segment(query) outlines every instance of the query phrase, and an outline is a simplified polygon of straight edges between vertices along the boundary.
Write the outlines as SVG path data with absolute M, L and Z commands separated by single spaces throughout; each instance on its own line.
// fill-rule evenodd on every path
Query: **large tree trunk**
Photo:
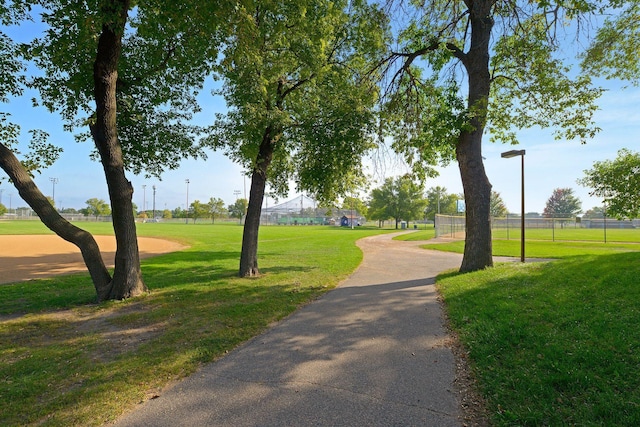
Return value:
M 94 67 L 94 94 L 96 105 L 96 114 L 95 121 L 91 126 L 92 135 L 101 158 L 108 188 L 112 211 L 113 225 L 117 244 L 114 274 L 109 299 L 123 299 L 144 293 L 148 290 L 142 279 L 134 215 L 132 201 L 133 189 L 125 174 L 123 157 L 117 134 L 116 115 L 116 86 L 118 74 L 118 63 L 120 59 L 124 29 L 130 4 L 129 0 L 114 0 L 104 5 L 100 13 L 107 18 L 98 41 L 98 47 Z
M 244 226 L 239 274 L 240 277 L 250 277 L 259 275 L 257 255 L 258 247 L 258 239 L 261 211 L 267 180 L 267 172 L 272 160 L 275 142 L 281 135 L 270 126 L 265 131 L 260 147 L 256 165 L 253 170 L 251 180 L 250 194 Z
M 489 44 L 493 23 L 491 16 L 491 0 L 474 0 L 470 9 L 471 37 L 470 48 L 463 61 L 469 77 L 468 107 L 472 116 L 471 123 L 473 130 L 461 132 L 456 150 L 457 158 L 461 175 L 466 204 L 466 233 L 464 254 L 460 272 L 467 272 L 482 269 L 493 265 L 490 218 L 490 200 L 491 186 L 485 172 L 482 157 L 482 137 L 485 127 L 490 86 L 489 59 Z
M 95 287 L 98 301 L 105 300 L 111 289 L 111 278 L 102 258 L 97 243 L 91 234 L 73 225 L 59 215 L 49 201 L 40 191 L 22 165 L 9 148 L 0 142 L 0 166 L 7 174 L 18 191 L 20 195 L 38 215 L 42 222 L 59 236 L 65 240 L 76 245 L 80 250 Z

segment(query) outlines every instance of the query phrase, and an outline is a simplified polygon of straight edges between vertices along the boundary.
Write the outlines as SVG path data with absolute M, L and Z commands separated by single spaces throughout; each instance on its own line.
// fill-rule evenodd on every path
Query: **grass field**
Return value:
M 44 280 L 0 286 L 0 426 L 34 425 L 44 426 L 99 425 L 112 420 L 135 404 L 152 396 L 168 383 L 192 373 L 199 365 L 213 360 L 338 284 L 359 264 L 362 256 L 354 241 L 382 231 L 360 227 L 354 230 L 334 227 L 261 227 L 259 262 L 263 276 L 256 279 L 237 279 L 242 227 L 233 225 L 147 223 L 138 225 L 138 235 L 174 239 L 190 245 L 190 249 L 142 261 L 142 270 L 151 294 L 121 302 L 94 305 L 94 290 L 86 273 Z M 0 223 L 0 234 L 28 234 L 51 233 L 37 221 Z M 82 226 L 95 234 L 112 234 L 111 224 L 83 222 Z
M 467 274 L 448 273 L 437 278 L 437 286 L 443 296 L 451 324 L 467 351 L 481 394 L 486 400 L 492 424 L 499 426 L 640 426 L 640 285 L 640 245 L 623 243 L 526 241 L 527 257 L 558 258 L 553 262 L 502 264 L 483 271 Z M 494 255 L 515 256 L 520 255 L 520 242 L 516 240 L 493 240 Z M 423 248 L 462 252 L 464 247 L 463 240 L 449 243 L 423 245 Z M 616 239 L 622 242 L 638 241 L 637 230 L 621 230 Z M 583 240 L 591 234 L 574 230 L 573 239 Z
M 564 228 L 557 227 L 555 228 L 541 229 L 531 228 L 525 230 L 525 239 L 530 240 L 583 241 L 604 242 L 606 237 L 606 242 L 633 242 L 640 243 L 640 229 L 630 229 L 608 228 L 605 235 L 605 229 L 592 229 L 568 227 Z M 493 239 L 499 239 L 520 240 L 520 228 L 513 228 L 508 230 L 503 228 L 501 229 L 496 228 L 492 230 Z
M 340 282 L 359 262 L 362 256 L 353 241 L 381 230 L 360 228 L 355 230 L 323 227 L 261 227 L 260 266 L 265 275 L 258 279 L 236 279 L 242 228 L 236 225 L 150 224 L 139 224 L 139 235 L 174 239 L 191 246 L 188 250 L 143 261 L 143 273 L 152 293 L 127 301 L 93 305 L 93 288 L 84 274 L 0 287 L 0 425 L 102 425 L 140 401 L 154 396 L 163 385 L 192 373 L 200 364 L 211 361 Z M 640 244 L 618 243 L 527 241 L 527 256 L 558 259 L 552 262 L 501 264 L 483 271 L 462 275 L 453 272 L 439 276 L 437 285 L 444 298 L 450 321 L 468 352 L 470 362 L 494 425 L 506 426 L 578 425 L 583 426 L 640 426 L 640 280 Z M 49 233 L 39 222 L 0 224 L 0 234 Z M 518 256 L 520 248 L 518 240 L 495 240 L 494 255 Z M 433 236 L 431 229 L 402 235 L 403 240 L 424 240 Z M 111 224 L 83 224 L 96 234 L 111 234 Z M 424 246 L 462 252 L 463 241 Z

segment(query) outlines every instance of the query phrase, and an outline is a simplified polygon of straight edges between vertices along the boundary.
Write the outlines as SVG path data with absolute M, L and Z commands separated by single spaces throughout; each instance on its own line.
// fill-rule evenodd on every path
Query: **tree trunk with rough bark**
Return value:
M 96 105 L 96 113 L 95 120 L 90 127 L 94 141 L 99 153 L 104 170 L 112 209 L 113 224 L 117 246 L 115 260 L 115 267 L 109 299 L 123 299 L 146 293 L 147 288 L 142 279 L 135 222 L 132 203 L 133 187 L 126 177 L 121 147 L 118 140 L 116 118 L 116 86 L 118 75 L 118 67 L 122 46 L 122 38 L 130 4 L 129 0 L 113 0 L 103 7 L 101 11 L 107 21 L 103 26 L 98 42 L 97 54 L 94 64 L 94 94 Z
M 41 221 L 50 229 L 63 239 L 77 246 L 80 250 L 95 287 L 98 301 L 106 300 L 111 288 L 111 277 L 102 259 L 98 245 L 90 233 L 77 227 L 70 223 L 59 214 L 44 195 L 39 190 L 25 169 L 9 148 L 0 142 L 0 166 L 7 174 L 20 195 L 38 215 Z
M 267 177 L 267 172 L 272 160 L 275 142 L 279 137 L 279 133 L 271 126 L 265 130 L 260 147 L 257 161 L 252 173 L 251 180 L 250 194 L 243 232 L 242 248 L 241 253 L 239 275 L 241 277 L 251 277 L 259 275 L 257 255 L 258 247 L 258 239 L 261 211 L 262 204 L 266 187 Z
M 466 234 L 463 260 L 460 271 L 467 272 L 483 269 L 493 265 L 490 217 L 490 203 L 491 185 L 486 175 L 482 158 L 482 136 L 485 128 L 491 79 L 489 69 L 489 45 L 493 23 L 491 16 L 492 1 L 486 0 L 475 0 L 470 10 L 471 38 L 470 49 L 463 59 L 463 63 L 467 71 L 469 84 L 468 105 L 472 117 L 471 122 L 472 130 L 463 130 L 460 135 L 456 151 L 466 202 Z

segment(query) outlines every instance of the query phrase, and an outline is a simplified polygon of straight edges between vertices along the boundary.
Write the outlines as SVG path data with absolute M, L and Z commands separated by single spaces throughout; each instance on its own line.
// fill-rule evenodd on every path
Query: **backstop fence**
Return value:
M 525 237 L 534 240 L 552 240 L 601 241 L 640 242 L 640 219 L 628 220 L 619 220 L 612 218 L 605 218 L 585 219 L 578 217 L 567 218 L 525 217 Z M 441 237 L 455 239 L 464 239 L 466 234 L 466 223 L 464 215 L 435 215 L 435 229 L 436 237 Z M 522 224 L 520 216 L 513 215 L 504 217 L 495 217 L 491 219 L 492 234 L 495 239 L 519 240 L 521 236 L 521 230 Z

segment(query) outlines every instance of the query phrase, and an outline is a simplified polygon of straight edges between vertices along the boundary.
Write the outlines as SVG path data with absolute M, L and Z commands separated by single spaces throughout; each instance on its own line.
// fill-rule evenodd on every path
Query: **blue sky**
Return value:
M 583 210 L 601 205 L 601 201 L 589 196 L 589 190 L 578 185 L 576 181 L 595 161 L 615 158 L 617 151 L 624 147 L 637 151 L 640 128 L 640 88 L 632 87 L 624 89 L 622 84 L 605 82 L 610 89 L 600 98 L 596 121 L 602 130 L 594 139 L 583 145 L 575 141 L 555 141 L 550 130 L 532 129 L 520 132 L 521 145 L 517 147 L 489 143 L 486 137 L 483 149 L 486 170 L 494 189 L 499 192 L 511 212 L 520 212 L 520 159 L 502 159 L 499 153 L 513 149 L 525 149 L 525 176 L 526 212 L 542 211 L 554 188 L 572 187 L 583 203 Z M 51 141 L 63 147 L 65 151 L 58 162 L 35 177 L 35 182 L 45 195 L 51 196 L 53 192 L 52 178 L 57 178 L 55 197 L 57 207 L 83 208 L 86 200 L 94 197 L 109 200 L 101 164 L 88 159 L 93 143 L 76 143 L 72 134 L 63 132 L 61 119 L 42 108 L 32 108 L 29 94 L 6 105 L 15 122 L 21 125 L 26 143 L 28 129 L 39 128 L 51 133 Z M 179 169 L 165 172 L 161 180 L 127 174 L 134 187 L 134 202 L 141 208 L 145 199 L 148 209 L 152 209 L 153 197 L 152 185 L 156 185 L 156 209 L 184 207 L 187 200 L 187 186 L 184 180 L 189 179 L 189 203 L 198 200 L 205 202 L 211 197 L 220 197 L 229 205 L 235 200 L 234 190 L 248 194 L 250 182 L 244 179 L 241 168 L 229 160 L 221 153 L 211 152 L 207 160 L 185 160 Z M 440 176 L 427 182 L 426 187 L 443 186 L 451 193 L 462 193 L 462 188 L 458 169 L 455 163 L 446 168 L 440 168 Z M 202 95 L 204 111 L 197 117 L 199 122 L 212 121 L 215 111 L 224 111 L 224 102 L 206 92 Z M 2 182 L 2 203 L 13 208 L 26 206 L 10 183 Z M 385 176 L 406 173 L 407 167 L 395 165 L 385 168 Z
M 618 82 L 599 81 L 607 90 L 598 102 L 600 109 L 596 115 L 596 123 L 602 130 L 594 139 L 583 145 L 575 141 L 555 141 L 550 130 L 531 129 L 518 133 L 522 144 L 517 147 L 489 143 L 486 136 L 483 151 L 487 174 L 494 189 L 499 192 L 511 212 L 520 212 L 520 159 L 502 159 L 499 153 L 513 149 L 526 149 L 525 174 L 526 212 L 542 212 L 546 202 L 555 188 L 572 188 L 581 201 L 584 211 L 603 203 L 589 196 L 589 189 L 580 186 L 575 182 L 595 161 L 615 158 L 617 151 L 624 147 L 637 152 L 640 132 L 640 87 L 623 88 L 623 84 Z M 101 163 L 90 160 L 89 155 L 93 148 L 93 142 L 76 143 L 72 134 L 63 131 L 63 123 L 57 115 L 31 106 L 31 97 L 36 94 L 27 92 L 24 96 L 5 104 L 1 110 L 12 114 L 12 120 L 22 127 L 24 147 L 28 141 L 27 131 L 34 128 L 46 130 L 51 136 L 51 142 L 64 148 L 64 153 L 56 163 L 35 177 L 35 182 L 45 195 L 53 196 L 52 178 L 56 178 L 55 193 L 56 207 L 83 208 L 88 198 L 109 199 Z M 134 187 L 134 203 L 142 210 L 144 200 L 148 209 L 153 208 L 153 193 L 152 186 L 156 186 L 156 209 L 186 207 L 188 178 L 188 203 L 198 200 L 206 203 L 211 197 L 222 198 L 227 205 L 233 203 L 237 190 L 242 198 L 249 190 L 249 178 L 244 178 L 242 169 L 220 153 L 210 152 L 207 160 L 184 160 L 179 169 L 165 172 L 160 179 L 127 174 Z M 440 168 L 440 177 L 427 181 L 425 189 L 436 186 L 446 187 L 449 193 L 463 193 L 457 163 L 446 168 Z M 220 97 L 214 98 L 207 89 L 200 95 L 203 111 L 195 120 L 201 124 L 211 124 L 216 112 L 225 112 L 224 102 Z M 5 206 L 14 208 L 26 206 L 13 186 L 5 181 L 0 184 L 0 200 Z M 384 177 L 379 169 L 368 171 L 379 179 L 406 173 L 407 168 L 395 163 L 384 168 Z M 34 27 L 13 28 L 12 36 L 25 41 L 32 38 Z M 373 182 L 372 188 L 380 183 Z M 290 198 L 297 196 L 291 192 Z

